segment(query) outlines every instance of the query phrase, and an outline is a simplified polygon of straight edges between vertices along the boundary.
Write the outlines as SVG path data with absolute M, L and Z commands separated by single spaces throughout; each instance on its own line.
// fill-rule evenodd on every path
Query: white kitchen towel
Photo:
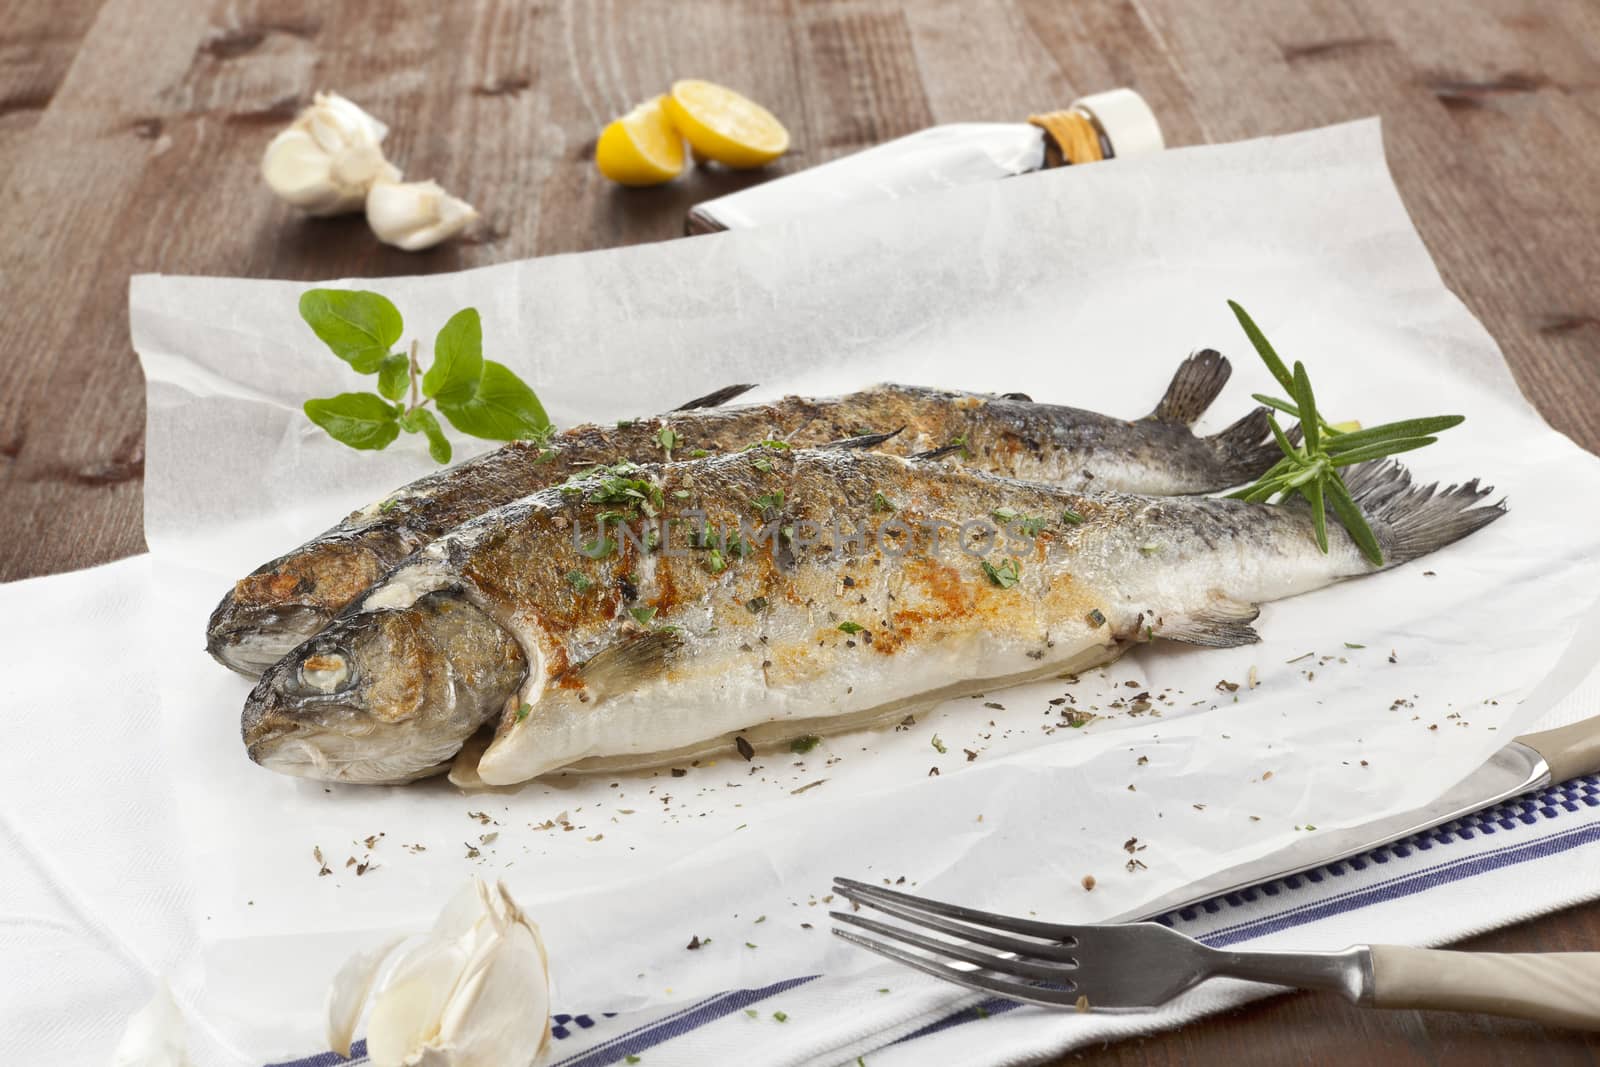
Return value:
M 801 976 L 757 989 L 725 992 L 669 1012 L 586 1014 L 569 1006 L 556 1015 L 550 1067 L 597 1067 L 624 1062 L 663 1067 L 722 1064 L 801 1065 L 864 1064 L 870 1067 L 923 1067 L 936 1063 L 975 1067 L 1036 1062 L 1085 1046 L 1173 1027 L 1272 993 L 1268 987 L 1224 980 L 1205 985 L 1156 1012 L 1109 1015 L 1057 1012 L 962 992 L 908 969 L 889 969 L 845 980 Z M 1265 949 L 1339 949 L 1358 942 L 1439 945 L 1600 896 L 1600 776 L 1587 776 L 1550 786 L 1373 852 L 1221 897 L 1164 917 L 1161 921 L 1214 947 Z M 287 1062 L 283 1067 L 326 1067 L 346 1061 L 327 1053 Z M 828 936 L 826 916 L 817 917 L 816 936 Z M 1600 674 L 1587 688 L 1600 688 Z

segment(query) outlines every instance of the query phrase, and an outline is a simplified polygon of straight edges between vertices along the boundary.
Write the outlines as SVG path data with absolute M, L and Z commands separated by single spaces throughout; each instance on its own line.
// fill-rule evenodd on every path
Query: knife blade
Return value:
M 1438 826 L 1529 791 L 1586 774 L 1600 773 L 1600 719 L 1599 715 L 1555 729 L 1524 735 L 1513 740 L 1451 789 L 1427 805 L 1356 826 L 1313 834 L 1283 849 L 1215 873 L 1148 902 L 1131 911 L 1102 920 L 1107 923 L 1148 921 L 1231 892 L 1333 863 Z

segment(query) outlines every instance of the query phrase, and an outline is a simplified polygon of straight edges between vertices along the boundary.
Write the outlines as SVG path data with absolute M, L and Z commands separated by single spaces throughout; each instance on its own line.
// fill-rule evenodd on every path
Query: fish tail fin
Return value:
M 1270 431 L 1268 408 L 1258 407 L 1221 432 L 1204 439 L 1215 452 L 1219 479 L 1226 485 L 1235 485 L 1251 482 L 1284 456 Z M 1290 439 L 1299 441 L 1298 427 L 1289 430 Z
M 1384 555 L 1384 566 L 1393 566 L 1426 555 L 1463 538 L 1506 514 L 1505 501 L 1479 506 L 1492 491 L 1492 487 L 1479 485 L 1478 479 L 1440 489 L 1437 483 L 1419 487 L 1414 485 L 1409 470 L 1393 461 L 1373 461 L 1349 467 L 1344 474 L 1345 483 L 1373 530 Z
M 1152 420 L 1187 426 L 1198 420 L 1215 400 L 1231 376 L 1231 366 L 1228 360 L 1214 349 L 1203 349 L 1189 355 L 1178 367 L 1165 393 L 1155 409 L 1148 417 Z

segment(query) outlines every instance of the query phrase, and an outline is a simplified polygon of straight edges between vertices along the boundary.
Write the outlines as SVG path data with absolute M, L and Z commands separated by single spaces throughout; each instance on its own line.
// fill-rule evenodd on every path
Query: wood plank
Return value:
M 15 159 L 24 151 L 27 133 L 34 127 L 53 98 L 103 0 L 59 0 L 48 5 L 26 0 L 0 0 L 0 188 L 4 187 L 6 177 Z

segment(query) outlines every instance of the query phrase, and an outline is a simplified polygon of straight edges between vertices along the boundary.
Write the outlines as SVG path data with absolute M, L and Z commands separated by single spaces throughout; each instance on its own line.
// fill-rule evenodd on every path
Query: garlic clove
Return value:
M 403 960 L 389 980 L 378 990 L 368 1024 L 367 1041 L 368 1054 L 375 1067 L 401 1067 L 409 1062 L 408 1057 L 424 1046 L 435 1043 L 440 1018 L 457 986 L 461 974 L 469 958 L 469 948 L 458 941 L 424 946 Z
M 327 1035 L 329 1047 L 345 1058 L 349 1058 L 354 1032 L 382 965 L 406 938 L 402 935 L 391 939 L 375 949 L 353 955 L 338 971 L 330 984 L 327 1006 Z
M 536 926 L 520 911 L 502 882 L 491 888 L 480 880 L 465 885 L 447 904 L 424 940 L 401 953 L 377 988 L 367 1030 L 367 1048 L 373 1067 L 525 1067 L 547 1048 L 550 1038 L 550 989 L 547 954 Z M 377 950 L 357 955 L 341 969 L 329 994 L 329 1025 L 334 1047 L 344 1053 L 366 997 L 396 941 Z
M 130 1017 L 111 1062 L 113 1067 L 191 1067 L 187 1053 L 186 1030 L 182 1015 L 166 981 L 162 980 L 151 1000 Z
M 347 99 L 336 94 L 317 93 L 311 106 L 302 110 L 291 125 L 271 140 L 261 160 L 262 177 L 279 197 L 312 215 L 330 215 L 362 209 L 368 187 L 378 180 L 398 181 L 401 172 L 386 160 L 380 147 L 388 128 Z
M 437 1045 L 452 1052 L 454 1067 L 527 1067 L 545 1050 L 550 1034 L 550 993 L 546 953 L 536 926 L 522 914 L 501 882 L 488 898 L 487 936 L 480 943 L 440 1021 Z
M 369 225 L 380 241 L 410 252 L 429 248 L 458 233 L 479 216 L 466 201 L 448 195 L 435 181 L 405 182 L 378 180 L 369 188 L 366 199 L 366 212 Z

